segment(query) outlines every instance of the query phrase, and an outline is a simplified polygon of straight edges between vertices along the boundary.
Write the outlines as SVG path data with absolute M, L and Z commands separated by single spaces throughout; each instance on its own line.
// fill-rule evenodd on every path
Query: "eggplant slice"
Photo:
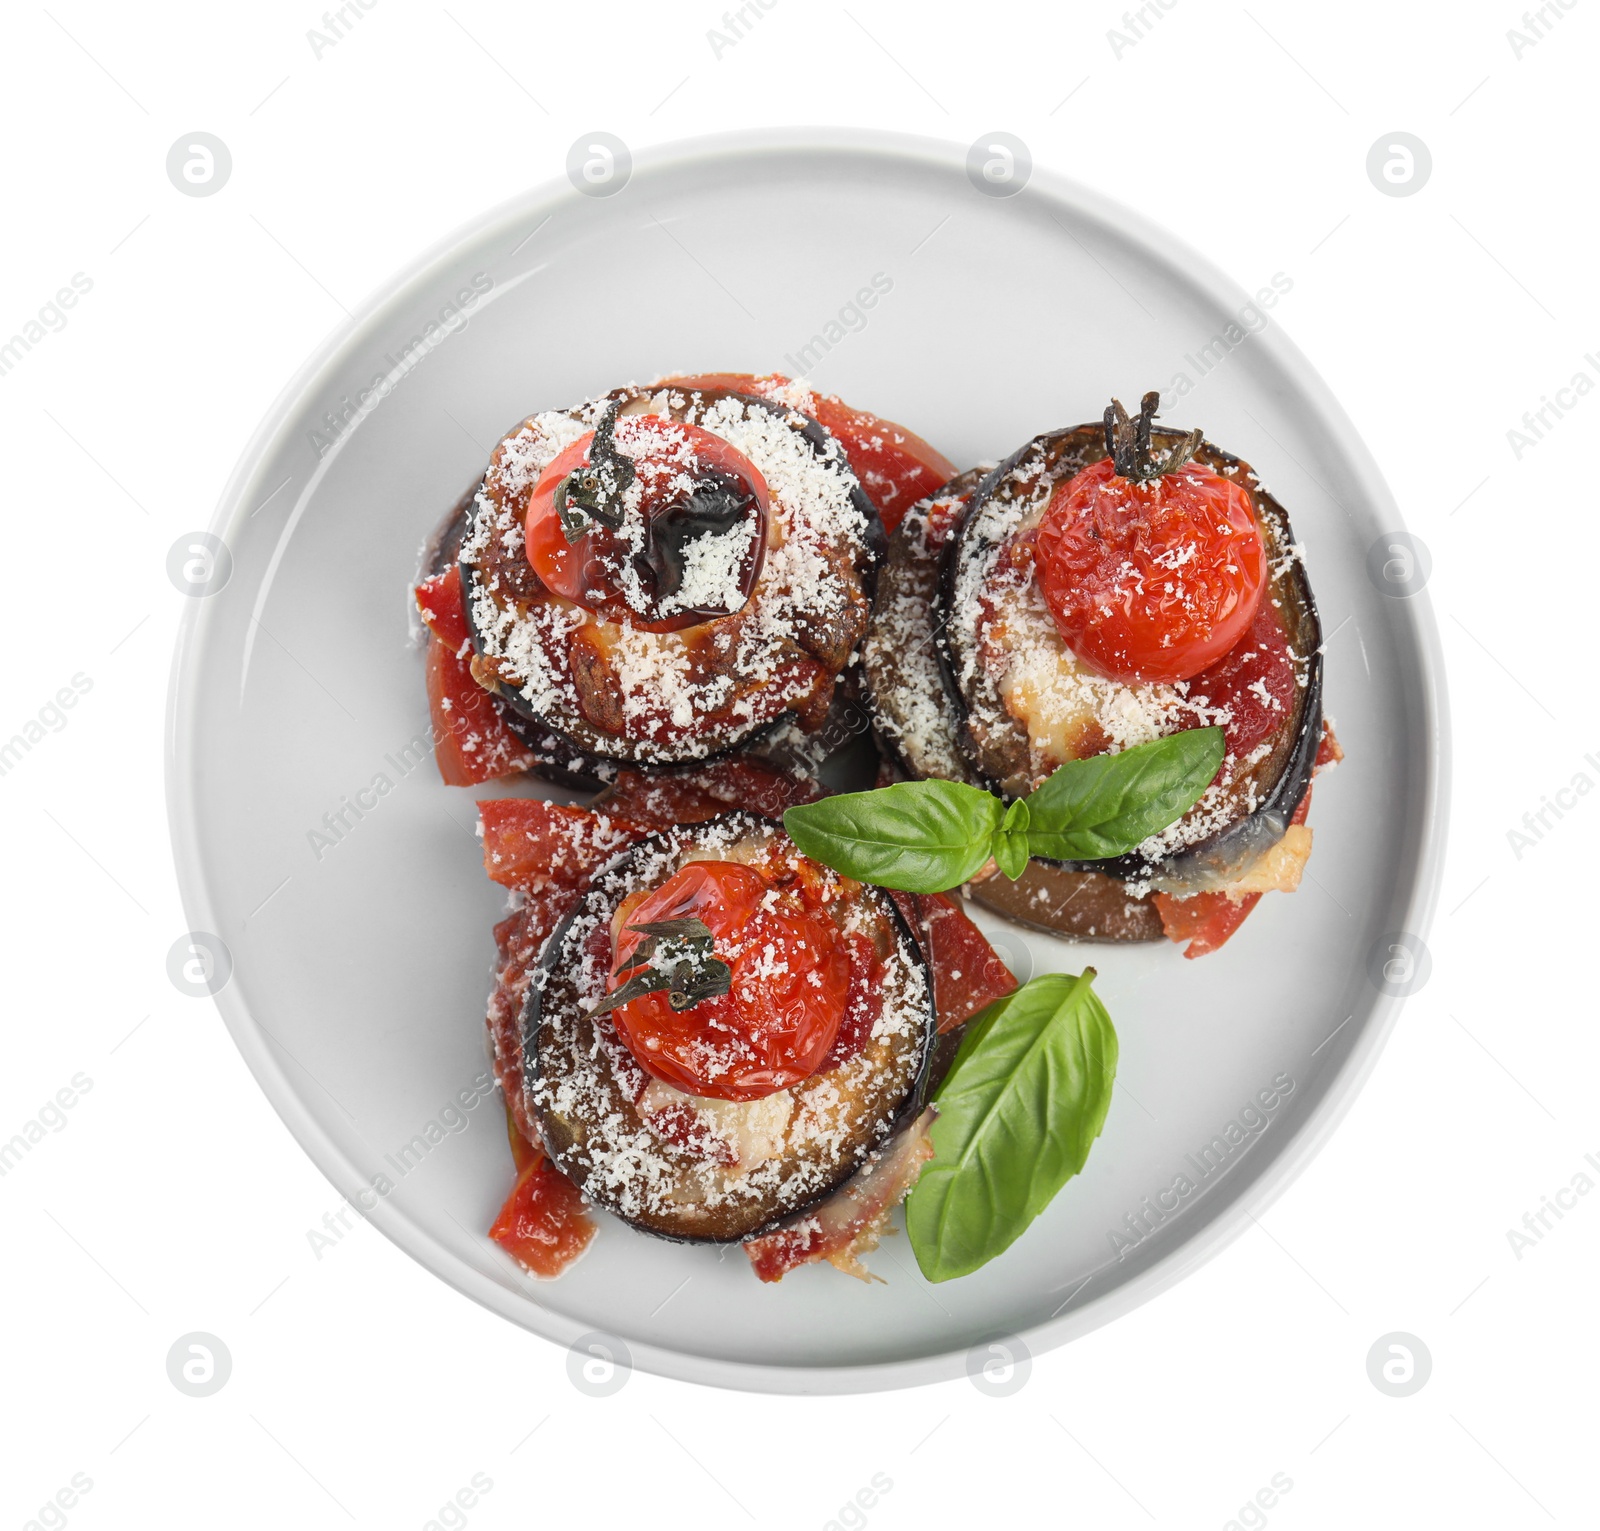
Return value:
M 1285 632 L 1296 673 L 1295 699 L 1269 738 L 1244 760 L 1229 759 L 1217 784 L 1157 844 L 1112 861 L 1063 863 L 1071 869 L 1105 872 L 1132 884 L 1135 892 L 1199 893 L 1228 881 L 1281 839 L 1310 782 L 1323 724 L 1321 630 L 1316 606 L 1286 513 L 1244 461 L 1203 441 L 1193 459 L 1247 489 L 1267 547 L 1270 574 L 1264 599 L 1272 602 Z M 973 494 L 944 552 L 934 619 L 943 668 L 956 708 L 961 745 L 979 780 L 1008 797 L 1029 791 L 1042 771 L 1026 728 L 1007 705 L 995 675 L 983 663 L 984 601 L 996 589 L 991 577 L 1014 537 L 1038 521 L 1055 486 L 1107 455 L 1102 424 L 1041 434 L 988 475 Z M 1106 684 L 1134 709 L 1168 705 L 1174 714 L 1194 709 L 1169 688 Z M 1170 449 L 1187 440 L 1182 433 L 1158 428 L 1153 434 L 1157 446 Z M 1025 623 L 1045 611 L 1035 594 Z M 1030 604 L 1026 585 L 1014 583 L 1018 601 Z
M 916 942 L 887 894 L 871 887 L 835 906 L 836 918 L 869 935 L 885 965 L 882 1009 L 865 1046 L 855 1057 L 773 1096 L 740 1105 L 707 1102 L 730 1115 L 712 1119 L 712 1131 L 742 1133 L 764 1145 L 730 1164 L 679 1132 L 670 1137 L 655 1130 L 647 1116 L 649 1079 L 605 1017 L 588 1014 L 604 998 L 612 916 L 629 893 L 658 886 L 689 861 L 715 859 L 761 862 L 775 850 L 796 855 L 778 823 L 739 811 L 703 823 L 659 832 L 629 849 L 594 876 L 574 909 L 548 942 L 529 989 L 523 1020 L 525 1101 L 554 1162 L 593 1201 L 644 1232 L 679 1241 L 737 1242 L 769 1230 L 818 1204 L 848 1180 L 891 1135 L 925 1105 L 937 1036 L 931 977 Z
M 574 409 L 532 416 L 500 442 L 471 510 L 460 552 L 465 610 L 474 646 L 473 673 L 480 683 L 577 759 L 647 770 L 697 764 L 737 750 L 789 720 L 815 731 L 825 723 L 837 684 L 865 633 L 883 537 L 882 525 L 833 437 L 813 419 L 787 406 L 725 390 L 685 391 L 668 387 L 625 388 Z M 745 452 L 767 480 L 772 499 L 765 568 L 744 609 L 674 633 L 650 634 L 605 621 L 594 623 L 603 659 L 573 668 L 569 640 L 590 614 L 548 596 L 523 554 L 522 526 L 531 489 L 547 462 L 596 423 L 614 402 L 623 416 L 653 411 L 709 429 Z
M 1072 939 L 1124 943 L 1160 941 L 1165 936 L 1158 910 L 1147 894 L 1136 893 L 1128 882 L 1099 871 L 1075 869 L 1035 857 L 1016 882 L 998 874 L 964 889 L 969 898 L 1020 925 Z
M 691 774 L 702 766 L 737 755 L 751 758 L 790 774 L 815 776 L 834 749 L 863 731 L 863 714 L 852 694 L 853 672 L 846 672 L 833 698 L 827 720 L 820 730 L 806 732 L 793 714 L 786 714 L 745 744 L 673 767 L 653 767 L 651 775 Z M 576 791 L 598 792 L 614 784 L 624 764 L 580 750 L 573 742 L 512 709 L 496 692 L 490 696 L 505 725 L 517 736 L 532 759 L 532 771 L 541 778 Z M 481 479 L 470 486 L 439 525 L 424 550 L 417 578 L 419 583 L 457 564 L 475 502 L 484 485 Z

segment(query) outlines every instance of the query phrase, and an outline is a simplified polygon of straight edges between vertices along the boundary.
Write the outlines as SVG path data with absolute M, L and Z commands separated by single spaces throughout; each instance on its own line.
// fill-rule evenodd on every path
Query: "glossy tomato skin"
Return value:
M 647 554 L 631 551 L 622 534 L 598 523 L 574 543 L 568 543 L 555 504 L 556 490 L 571 473 L 587 465 L 594 434 L 590 431 L 562 451 L 547 467 L 534 486 L 525 517 L 525 551 L 530 565 L 548 590 L 608 620 L 652 632 L 675 631 L 727 613 L 723 610 L 690 609 L 663 614 Z M 764 558 L 770 498 L 765 480 L 753 463 L 727 441 L 697 426 L 652 415 L 629 417 L 626 423 L 627 446 L 619 445 L 632 460 L 642 489 L 640 509 L 649 539 L 685 507 L 687 480 L 740 501 L 753 532 L 750 549 L 738 574 L 742 600 L 754 589 Z M 617 573 L 631 561 L 644 596 L 644 610 L 633 607 Z
M 1190 679 L 1226 655 L 1250 628 L 1268 580 L 1266 547 L 1246 488 L 1195 462 L 1148 480 L 1125 479 L 1108 457 L 1090 465 L 1056 489 L 1033 537 L 1033 557 L 1041 591 L 1065 642 L 1090 669 L 1118 681 L 1175 682 Z
M 630 960 L 644 937 L 626 927 L 658 921 L 698 917 L 713 932 L 715 955 L 732 967 L 731 991 L 675 1013 L 665 992 L 647 994 L 611 1012 L 617 1032 L 639 1063 L 653 1076 L 690 1094 L 734 1101 L 756 1100 L 798 1083 L 818 1070 L 836 1041 L 851 985 L 851 953 L 837 926 L 793 887 L 783 888 L 751 866 L 723 861 L 700 861 L 687 863 L 658 889 L 624 900 L 614 921 L 611 990 L 621 987 L 634 967 Z

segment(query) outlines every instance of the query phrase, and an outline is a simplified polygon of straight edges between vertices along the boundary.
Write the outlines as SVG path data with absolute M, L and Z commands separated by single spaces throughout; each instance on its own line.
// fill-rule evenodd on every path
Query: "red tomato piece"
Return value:
M 818 395 L 811 413 L 837 438 L 866 495 L 878 510 L 886 532 L 893 533 L 911 505 L 931 494 L 957 474 L 954 465 L 922 438 L 898 425 L 866 411 L 854 409 L 834 397 Z
M 849 948 L 850 978 L 843 1011 L 834 1042 L 816 1072 L 825 1072 L 842 1066 L 858 1055 L 868 1043 L 883 1007 L 883 967 L 870 940 L 864 935 L 858 933 L 845 937 Z
M 785 386 L 789 380 L 777 374 L 757 375 L 748 373 L 726 372 L 708 372 L 674 377 L 668 380 L 672 385 L 687 390 L 726 390 L 765 396 L 766 391 L 774 386 Z
M 649 993 L 610 1012 L 619 1035 L 645 1071 L 687 1093 L 737 1101 L 760 1099 L 815 1074 L 835 1041 L 846 1006 L 851 970 L 849 948 L 831 919 L 808 910 L 791 889 L 779 889 L 753 867 L 731 862 L 697 861 L 684 866 L 656 890 L 625 900 L 614 921 L 612 991 L 622 986 L 636 965 L 630 959 L 645 938 L 628 926 L 697 917 L 713 932 L 715 955 L 732 967 L 731 992 L 673 1012 L 666 992 Z
M 532 1274 L 547 1278 L 557 1276 L 584 1252 L 596 1232 L 596 1226 L 585 1210 L 586 1204 L 579 1189 L 541 1153 L 524 1168 L 488 1234 Z
M 1092 464 L 1056 489 L 1034 536 L 1034 559 L 1041 590 L 1066 644 L 1097 673 L 1123 681 L 1173 682 L 1192 678 L 1227 654 L 1249 630 L 1268 578 L 1266 549 L 1245 487 L 1195 463 L 1144 481 L 1122 477 L 1109 457 Z
M 1272 735 L 1294 708 L 1297 687 L 1293 661 L 1280 616 L 1270 600 L 1261 600 L 1247 634 L 1219 661 L 1192 678 L 1188 695 L 1204 699 L 1212 708 L 1226 707 L 1232 716 L 1224 728 L 1227 753 L 1241 759 Z
M 464 608 L 459 565 L 453 565 L 416 587 L 415 596 L 420 612 L 430 631 L 454 651 L 460 652 L 470 641 Z
M 500 704 L 473 679 L 467 659 L 437 636 L 430 635 L 426 660 L 426 679 L 436 763 L 446 785 L 470 786 L 531 768 L 535 762 L 503 717 Z
M 879 513 L 886 531 L 892 534 L 911 505 L 928 496 L 956 475 L 955 466 L 925 440 L 903 427 L 867 411 L 854 409 L 836 397 L 808 389 L 810 403 L 806 410 L 836 437 L 862 488 Z M 792 380 L 780 374 L 705 373 L 670 380 L 684 389 L 726 389 L 768 397 L 793 388 Z
M 725 807 L 743 807 L 770 818 L 780 818 L 788 807 L 817 800 L 827 791 L 813 779 L 792 775 L 778 768 L 753 759 L 734 757 L 697 768 L 690 777 L 710 795 L 721 799 Z
M 1222 893 L 1200 893 L 1180 900 L 1160 893 L 1153 895 L 1165 935 L 1176 944 L 1188 943 L 1184 953 L 1185 958 L 1196 958 L 1217 950 L 1236 932 L 1264 895 L 1252 892 L 1235 902 Z
M 702 823 L 728 811 L 729 803 L 706 791 L 690 776 L 646 777 L 640 773 L 625 771 L 620 773 L 607 798 L 607 807 L 650 829 L 668 828 L 681 824 Z
M 928 957 L 934 976 L 938 1030 L 942 1035 L 956 1028 L 995 1000 L 1015 990 L 1019 984 L 984 935 L 956 900 L 943 893 L 915 896 L 927 939 Z
M 644 527 L 644 547 L 632 549 L 622 533 L 597 523 L 575 542 L 568 543 L 555 502 L 558 488 L 574 472 L 588 465 L 593 431 L 577 439 L 550 463 L 533 487 L 525 518 L 525 549 L 530 565 L 548 590 L 610 621 L 654 632 L 675 631 L 740 609 L 754 588 L 764 559 L 769 496 L 764 478 L 752 462 L 728 442 L 700 427 L 654 415 L 629 416 L 617 426 L 617 448 L 633 461 Z M 671 603 L 684 573 L 682 549 L 698 518 L 709 510 L 739 515 L 736 524 L 749 528 L 749 547 L 737 572 L 738 600 L 678 610 Z
M 646 828 L 614 815 L 532 799 L 503 799 L 480 802 L 484 863 L 488 877 L 504 886 L 532 893 L 549 888 L 579 889 L 595 871 L 622 850 L 644 836 Z

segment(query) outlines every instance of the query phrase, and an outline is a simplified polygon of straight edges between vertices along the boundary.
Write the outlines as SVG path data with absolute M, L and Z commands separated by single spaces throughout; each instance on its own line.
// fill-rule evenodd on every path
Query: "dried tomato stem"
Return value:
M 1120 400 L 1114 398 L 1104 413 L 1105 445 L 1119 475 L 1134 481 L 1147 481 L 1178 470 L 1190 461 L 1203 439 L 1203 432 L 1197 427 L 1175 445 L 1158 454 L 1152 447 L 1152 427 L 1159 405 L 1159 393 L 1151 390 L 1142 397 L 1139 415 L 1130 418 Z
M 713 933 L 698 917 L 627 926 L 628 930 L 646 936 L 623 966 L 618 967 L 614 976 L 633 969 L 627 981 L 586 1014 L 591 1018 L 610 1011 L 648 993 L 667 991 L 670 1007 L 676 1012 L 691 1008 L 704 1000 L 731 992 L 732 969 L 713 954 Z M 641 966 L 654 960 L 657 966 Z

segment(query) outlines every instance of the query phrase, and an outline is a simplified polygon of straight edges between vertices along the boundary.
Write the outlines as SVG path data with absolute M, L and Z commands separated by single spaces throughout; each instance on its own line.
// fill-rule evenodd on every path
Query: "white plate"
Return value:
M 1368 958 L 1388 932 L 1424 933 L 1438 880 L 1446 788 L 1442 663 L 1426 596 L 1386 598 L 1368 578 L 1368 547 L 1401 523 L 1374 464 L 1317 376 L 1270 322 L 1201 374 L 1195 360 L 1248 297 L 1156 228 L 1043 170 L 1007 199 L 978 194 L 958 146 L 889 135 L 809 129 L 720 137 L 642 153 L 628 185 L 613 197 L 580 196 L 564 181 L 517 198 L 449 239 L 385 288 L 295 378 L 247 448 L 212 526 L 232 551 L 231 580 L 191 606 L 180 638 L 170 702 L 169 803 L 184 905 L 193 928 L 221 936 L 234 964 L 217 1003 L 251 1070 L 307 1151 L 345 1195 L 388 1179 L 370 1221 L 448 1283 L 526 1328 L 564 1345 L 593 1330 L 622 1337 L 638 1367 L 691 1380 L 775 1391 L 863 1391 L 959 1375 L 972 1348 L 1007 1335 L 1043 1351 L 1131 1309 L 1218 1250 L 1308 1161 L 1371 1068 L 1399 1001 L 1373 987 Z M 513 1179 L 498 1100 L 485 1100 L 402 1176 L 399 1155 L 484 1068 L 483 1009 L 501 894 L 481 873 L 471 797 L 403 753 L 427 728 L 420 661 L 407 638 L 408 587 L 420 543 L 520 417 L 668 370 L 781 370 L 831 319 L 840 325 L 814 381 L 917 430 L 962 465 L 1003 455 L 1040 430 L 1096 418 L 1113 392 L 1130 401 L 1186 371 L 1196 386 L 1165 415 L 1251 460 L 1293 515 L 1329 636 L 1327 703 L 1350 759 L 1316 790 L 1312 874 L 1298 895 L 1268 897 L 1224 952 L 1190 963 L 1173 947 L 1073 946 L 984 921 L 1034 973 L 1094 963 L 1123 1047 L 1116 1101 L 1088 1165 L 1012 1250 L 973 1277 L 936 1287 L 922 1281 L 900 1236 L 871 1259 L 888 1284 L 865 1286 L 820 1266 L 763 1287 L 739 1254 L 660 1243 L 605 1219 L 589 1254 L 559 1282 L 531 1282 L 483 1235 Z M 416 338 L 413 365 L 319 457 L 313 437 Z M 1185 1172 L 1196 1184 L 1147 1235 L 1116 1250 L 1109 1235 Z M 1239 1121 L 1240 1145 L 1203 1181 L 1187 1157 Z M 370 804 L 330 848 L 312 838 L 360 790 Z M 436 321 L 475 276 L 486 291 L 454 333 Z M 860 325 L 844 308 L 879 272 L 892 286 Z M 1292 1079 L 1258 1131 L 1246 1113 L 1279 1076 Z

